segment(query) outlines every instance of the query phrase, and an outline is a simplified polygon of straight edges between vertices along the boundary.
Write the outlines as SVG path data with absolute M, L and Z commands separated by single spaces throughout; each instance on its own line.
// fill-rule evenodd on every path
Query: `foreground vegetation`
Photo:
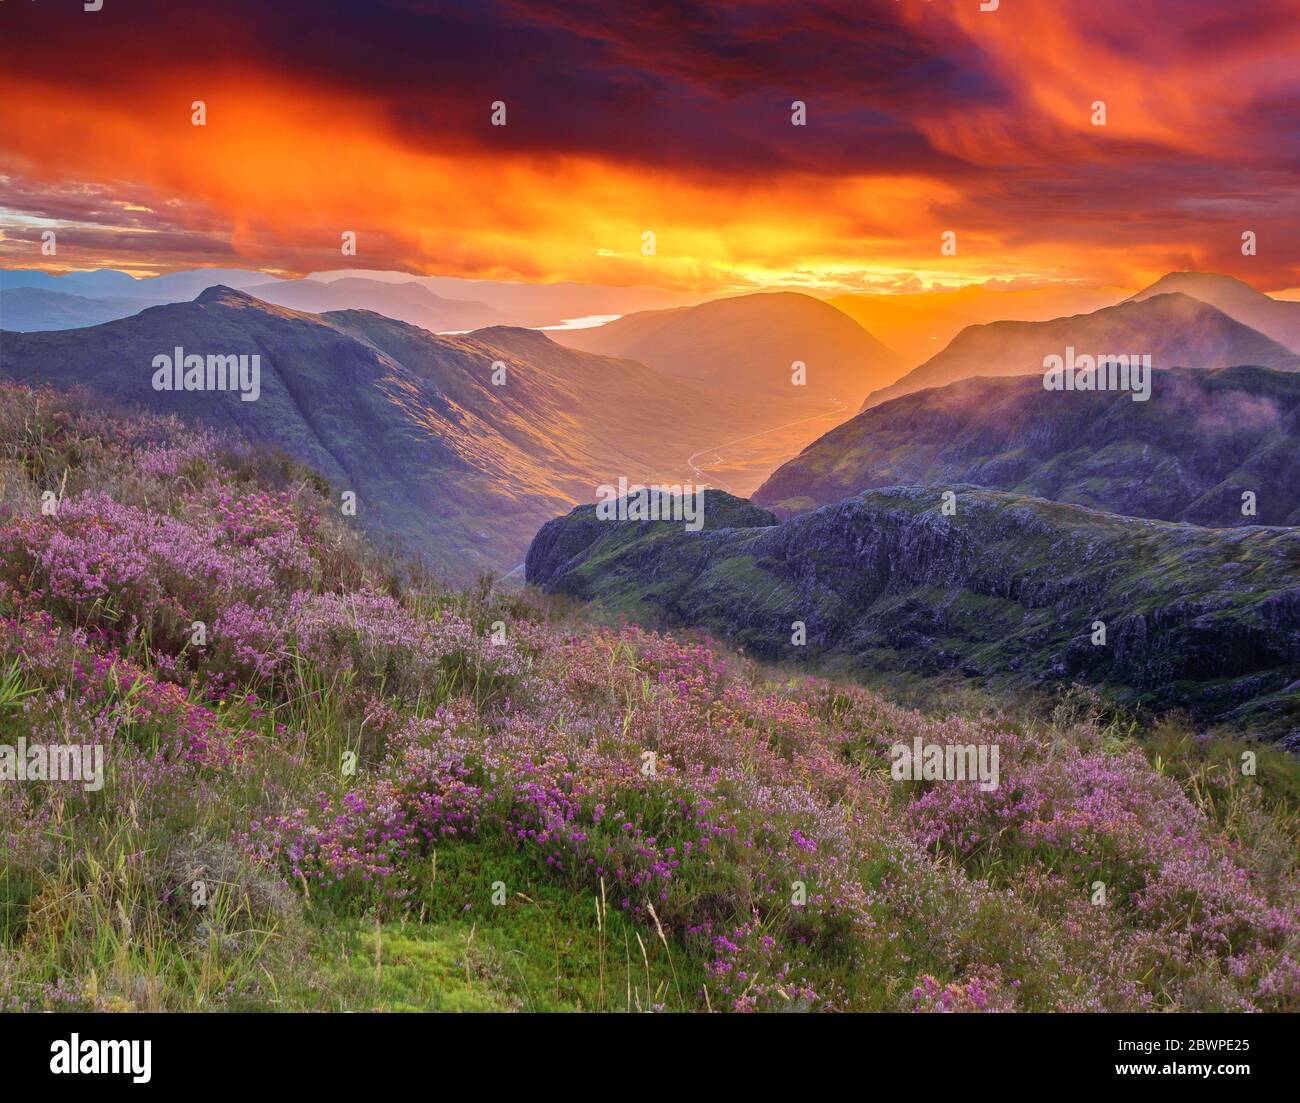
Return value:
M 66 397 L 11 388 L 0 391 L 0 743 L 103 745 L 107 772 L 102 789 L 71 782 L 0 781 L 0 1005 L 7 1009 L 880 1010 L 1296 1009 L 1300 1004 L 1297 853 L 1300 770 L 1292 757 L 1268 747 L 1196 740 L 1173 720 L 1142 732 L 1075 693 L 1039 720 L 962 704 L 959 716 L 913 713 L 861 687 L 772 671 L 707 643 L 596 623 L 561 602 L 493 591 L 452 592 L 369 547 L 328 486 L 284 461 L 160 418 L 112 417 Z M 1001 786 L 892 780 L 889 747 L 913 740 L 999 746 Z M 1244 750 L 1258 756 L 1253 775 L 1240 769 Z

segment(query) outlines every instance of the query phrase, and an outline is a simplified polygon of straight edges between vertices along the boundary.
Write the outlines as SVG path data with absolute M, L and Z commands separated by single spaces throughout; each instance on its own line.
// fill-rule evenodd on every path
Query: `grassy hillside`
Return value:
M 706 643 L 599 625 L 554 600 L 444 590 L 370 551 L 320 481 L 285 461 L 163 418 L 118 419 L 79 401 L 7 386 L 0 395 L 0 745 L 84 743 L 105 748 L 105 784 L 0 781 L 0 1004 L 6 1008 L 715 1010 L 1300 1009 L 1296 808 L 1300 786 L 1294 759 L 1259 747 L 1257 773 L 1242 775 L 1235 745 L 1196 743 L 1169 726 L 1141 745 L 1081 705 L 1036 722 L 997 714 L 925 718 L 854 686 L 776 673 Z M 913 739 L 999 746 L 1002 784 L 990 793 L 963 783 L 893 781 L 889 747 Z

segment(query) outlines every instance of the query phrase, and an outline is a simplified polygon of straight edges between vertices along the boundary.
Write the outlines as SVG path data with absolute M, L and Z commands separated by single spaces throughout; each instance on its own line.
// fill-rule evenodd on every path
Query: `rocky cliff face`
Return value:
M 837 668 L 958 676 L 1010 688 L 1072 679 L 1101 685 L 1127 705 L 1158 711 L 1183 708 L 1205 725 L 1225 720 L 1261 729 L 1280 739 L 1300 730 L 1300 531 L 1281 528 L 1218 530 L 1123 517 L 1029 497 L 956 486 L 953 515 L 945 515 L 938 488 L 896 487 L 865 493 L 783 522 L 719 491 L 706 494 L 704 531 L 689 533 L 680 523 L 597 521 L 594 507 L 582 507 L 542 528 L 527 555 L 527 579 L 550 591 L 567 593 L 655 623 L 703 627 L 768 660 L 813 662 Z M 794 644 L 801 623 L 807 642 Z

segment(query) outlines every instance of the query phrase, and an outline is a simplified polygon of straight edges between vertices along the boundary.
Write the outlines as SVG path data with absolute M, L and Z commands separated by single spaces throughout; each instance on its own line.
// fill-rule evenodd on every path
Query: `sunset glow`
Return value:
M 1172 268 L 1224 271 L 1268 291 L 1300 283 L 1300 219 L 1296 199 L 1299 24 L 1282 0 L 1235 9 L 1204 2 L 1181 3 L 1176 27 L 1147 5 L 1020 0 L 983 13 L 975 1 L 829 4 L 792 14 L 763 4 L 650 18 L 583 4 L 318 4 L 328 36 L 258 3 L 192 6 L 107 3 L 95 13 L 6 4 L 0 50 L 0 254 L 5 265 L 75 269 L 113 266 L 145 275 L 199 265 L 240 265 L 289 275 L 341 266 L 339 234 L 357 232 L 357 267 L 506 279 L 642 284 L 705 292 L 788 283 L 814 291 L 911 290 L 992 280 L 1141 286 Z M 58 230 L 57 264 L 40 257 L 40 230 Z M 1257 257 L 1241 256 L 1240 234 L 1250 228 L 1261 238 Z M 507 126 L 489 124 L 494 101 L 507 105 Z M 806 103 L 807 126 L 791 125 L 793 101 Z M 207 125 L 190 125 L 193 101 L 206 104 Z M 943 232 L 956 233 L 957 255 L 940 255 Z M 546 77 L 519 61 L 548 56 Z M 1093 125 L 1093 101 L 1105 102 L 1106 126 Z M 645 231 L 656 234 L 655 256 L 640 252 Z

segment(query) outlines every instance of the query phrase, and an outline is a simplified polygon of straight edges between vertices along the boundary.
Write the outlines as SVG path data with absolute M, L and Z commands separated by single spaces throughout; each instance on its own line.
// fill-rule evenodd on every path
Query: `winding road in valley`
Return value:
M 834 410 L 804 418 L 798 419 L 726 442 L 698 450 L 690 455 L 687 460 L 698 481 L 705 481 L 705 469 L 696 463 L 697 458 L 714 453 L 714 465 L 722 463 L 721 451 L 741 443 L 764 439 L 774 433 L 812 421 L 835 419 L 837 423 L 842 418 L 846 405 L 838 399 L 829 399 L 836 405 Z M 720 480 L 716 479 L 706 485 L 714 486 L 730 493 L 734 493 L 731 487 Z
M 734 467 L 738 459 L 734 455 L 729 458 L 722 456 L 725 450 L 748 444 L 750 451 L 756 451 L 757 444 L 768 439 L 774 434 L 814 421 L 830 421 L 834 426 L 845 419 L 847 407 L 840 399 L 829 399 L 835 407 L 821 413 L 783 423 L 737 438 L 696 450 L 686 460 L 697 483 L 720 489 L 730 493 L 737 493 L 732 486 L 720 479 L 708 477 L 708 469 L 726 463 Z M 521 562 L 499 577 L 496 584 L 503 583 L 517 575 L 522 575 L 526 564 Z M 801 443 L 788 455 L 782 455 L 773 468 L 802 448 Z M 754 488 L 750 488 L 745 494 L 752 493 Z

